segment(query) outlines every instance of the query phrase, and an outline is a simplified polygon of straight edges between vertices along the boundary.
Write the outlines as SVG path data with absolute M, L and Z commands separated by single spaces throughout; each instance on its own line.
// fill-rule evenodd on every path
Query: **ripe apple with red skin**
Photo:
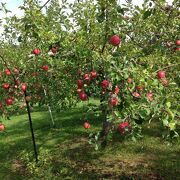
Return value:
M 51 50 L 54 54 L 57 53 L 58 49 L 57 47 L 52 47 Z
M 91 74 L 90 72 L 92 78 L 96 78 L 97 77 L 97 73 L 94 69 L 92 72 L 91 70 Z
M 153 101 L 153 93 L 150 92 L 146 94 L 147 98 L 149 101 Z
M 118 127 L 118 132 L 119 130 L 120 134 L 125 134 L 126 131 L 125 130 L 127 127 L 129 131 L 130 127 L 129 122 L 123 122 L 121 123 L 120 123 Z
M 86 101 L 88 98 L 87 94 L 85 92 L 81 92 L 79 93 L 79 97 L 82 101 Z
M 127 81 L 130 85 L 133 81 L 133 79 L 129 77 Z
M 132 96 L 133 94 L 133 97 L 138 98 L 140 98 L 141 95 L 137 92 L 133 92 Z
M 25 92 L 27 90 L 27 86 L 24 82 L 21 86 L 21 90 Z
M 5 129 L 5 128 L 4 124 L 0 124 L 0 131 L 4 131 Z
M 136 90 L 141 92 L 142 91 L 144 90 L 144 87 L 140 85 L 138 85 L 137 87 L 136 85 Z
M 11 75 L 11 71 L 9 69 L 5 69 L 4 72 L 6 75 Z
M 85 129 L 89 129 L 91 127 L 90 123 L 86 122 L 83 124 L 83 126 Z
M 39 48 L 35 48 L 32 52 L 32 54 L 37 55 L 39 55 L 41 52 Z
M 117 106 L 118 104 L 118 98 L 116 97 L 112 97 L 110 100 L 110 105 L 113 106 Z
M 11 86 L 7 83 L 5 83 L 1 86 L 5 89 L 9 89 L 10 87 Z
M 14 66 L 13 71 L 15 74 L 19 74 L 19 70 L 15 67 Z
M 108 80 L 103 80 L 101 83 L 101 85 L 103 89 L 107 89 L 109 87 L 110 83 Z
M 157 72 L 157 78 L 160 79 L 165 78 L 166 74 L 166 72 L 161 70 Z
M 7 98 L 6 101 L 6 105 L 8 105 L 8 106 L 13 104 L 13 99 L 11 98 Z
M 179 51 L 180 51 L 180 47 L 178 47 L 174 50 Z
M 119 36 L 115 35 L 112 35 L 114 36 L 111 36 L 110 41 L 109 39 L 110 44 L 114 46 L 118 46 L 120 44 L 121 40 Z
M 3 105 L 0 101 L 0 110 L 3 106 Z
M 79 80 L 81 79 L 77 80 L 77 84 L 79 89 L 81 89 L 84 85 L 84 84 L 83 80 Z
M 85 75 L 84 73 L 83 79 L 86 81 L 90 81 L 90 75 L 86 73 Z
M 119 94 L 120 89 L 118 88 L 120 87 L 116 86 L 114 92 L 115 94 Z
M 42 68 L 44 71 L 48 71 L 49 70 L 49 66 L 47 65 L 43 65 Z
M 180 46 L 180 40 L 176 40 L 176 45 L 179 46 Z

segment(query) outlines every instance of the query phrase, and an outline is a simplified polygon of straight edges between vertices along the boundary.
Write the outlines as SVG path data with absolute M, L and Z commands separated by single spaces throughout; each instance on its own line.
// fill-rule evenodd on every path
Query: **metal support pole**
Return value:
M 55 125 L 52 113 L 51 107 L 48 102 L 47 107 L 48 105 L 48 110 L 50 115 L 53 126 Z M 45 96 L 47 96 L 47 93 L 45 88 L 43 86 Z
M 35 157 L 36 163 L 38 162 L 38 156 L 36 144 L 35 139 L 33 127 L 32 122 L 30 110 L 29 103 L 26 99 L 27 95 L 26 91 L 24 91 L 25 98 L 27 110 L 28 112 L 29 121 L 30 125 L 30 129 L 31 131 L 33 144 Z

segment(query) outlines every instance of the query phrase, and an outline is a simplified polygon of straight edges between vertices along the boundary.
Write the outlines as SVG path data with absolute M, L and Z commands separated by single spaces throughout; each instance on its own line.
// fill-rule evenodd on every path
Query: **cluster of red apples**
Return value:
M 104 94 L 108 93 L 109 95 L 108 105 L 111 107 L 117 106 L 119 102 L 118 99 L 118 95 L 120 91 L 119 87 L 117 86 L 114 87 L 112 91 L 112 86 L 111 82 L 107 79 L 103 79 L 100 85 L 101 85 L 102 90 L 101 93 Z M 84 101 L 88 100 L 88 97 L 85 91 L 83 89 L 85 85 L 85 88 L 90 81 L 98 76 L 97 72 L 94 70 L 89 73 L 84 74 L 82 78 L 82 79 L 77 80 L 77 92 L 81 100 Z M 118 127 L 118 132 L 119 130 L 120 134 L 126 134 L 124 133 L 131 130 L 131 128 L 129 122 L 121 122 Z M 132 91 L 132 96 L 136 99 L 140 99 L 144 90 L 144 86 L 139 85 L 135 87 L 135 91 L 133 93 Z M 164 86 L 167 86 L 168 84 L 168 80 L 166 79 L 166 75 L 165 71 L 161 70 L 157 72 L 157 77 Z M 110 39 L 109 41 L 111 45 L 116 46 L 117 46 L 121 43 L 121 39 L 117 35 L 113 35 Z M 146 93 L 146 97 L 148 101 L 153 101 L 154 99 L 153 94 L 151 91 Z M 85 122 L 84 125 L 83 125 L 85 129 L 89 129 L 91 126 L 89 122 Z M 133 79 L 129 77 L 127 80 L 128 85 L 133 83 Z M 176 41 L 176 46 L 180 46 L 180 40 Z
M 12 75 L 12 73 L 16 74 L 19 74 L 19 70 L 17 68 L 13 68 L 13 70 L 11 73 L 11 70 L 7 68 L 6 68 L 3 73 L 0 73 L 0 77 L 4 76 L 2 75 L 8 76 L 12 76 L 14 79 L 14 83 L 12 84 L 11 82 L 11 84 L 7 82 L 4 82 L 2 85 L 2 90 L 3 88 L 5 92 L 6 91 L 9 97 L 5 99 L 5 103 L 1 102 L 0 103 L 0 109 L 2 109 L 4 105 L 5 105 L 9 106 L 13 104 L 14 100 L 14 97 L 13 96 L 9 96 L 14 93 L 14 88 L 17 89 L 19 85 L 21 87 L 19 88 L 23 91 L 26 91 L 27 85 L 24 83 L 19 83 L 21 82 L 17 79 L 14 78 L 16 77 Z
M 172 48 L 172 50 L 176 51 L 180 51 L 180 40 L 176 40 L 175 43 L 169 41 L 165 43 L 168 48 Z
M 5 106 L 9 106 L 13 105 L 15 99 L 14 94 L 21 94 L 22 96 L 27 89 L 27 83 L 21 83 L 18 77 L 20 73 L 20 70 L 16 67 L 15 67 L 11 69 L 7 68 L 5 68 L 3 72 L 0 72 L 0 78 L 4 77 L 2 76 L 10 77 L 14 80 L 12 82 L 12 80 L 8 82 L 3 82 L 1 88 L 5 91 L 7 95 L 6 95 L 7 97 L 4 102 L 0 101 L 0 110 L 4 111 L 3 110 Z M 32 52 L 35 56 L 37 56 L 41 54 L 41 52 L 39 48 L 35 48 Z M 48 65 L 44 65 L 40 68 L 42 68 L 42 70 L 47 71 L 49 70 L 49 66 Z M 21 91 L 20 93 L 16 93 L 15 90 L 16 89 L 22 90 Z M 27 95 L 26 100 L 30 101 L 30 97 L 28 96 Z M 37 75 L 37 73 L 32 73 L 32 77 L 33 76 Z M 5 78 L 3 79 L 8 79 L 6 78 Z M 10 82 L 12 83 L 9 83 Z
M 39 48 L 35 48 L 32 52 L 32 55 L 33 53 L 36 57 L 37 56 L 41 54 L 41 50 Z M 48 65 L 44 65 L 41 67 L 44 71 L 48 71 L 49 70 L 49 66 Z

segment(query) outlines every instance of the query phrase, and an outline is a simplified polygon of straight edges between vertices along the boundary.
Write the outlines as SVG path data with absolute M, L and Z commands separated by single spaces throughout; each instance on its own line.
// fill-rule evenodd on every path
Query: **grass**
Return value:
M 84 130 L 82 126 L 84 121 L 81 119 L 82 113 L 82 106 L 53 115 L 55 118 L 56 127 L 52 129 L 50 118 L 48 112 L 33 112 L 32 115 L 34 129 L 37 142 L 38 152 L 40 155 L 40 162 L 36 168 L 34 167 L 32 149 L 31 137 L 27 115 L 13 116 L 11 120 L 3 121 L 6 126 L 6 131 L 0 134 L 0 179 L 7 180 L 18 179 L 91 179 L 144 179 L 180 179 L 180 160 L 179 155 L 180 149 L 179 142 L 173 145 L 168 145 L 164 143 L 161 137 L 161 129 L 156 122 L 152 123 L 151 127 L 145 125 L 144 130 L 144 138 L 136 142 L 130 141 L 130 140 L 122 142 L 117 140 L 109 144 L 105 150 L 95 151 L 93 147 L 87 143 L 89 132 L 99 129 L 101 126 L 101 121 L 92 116 L 91 121 L 92 126 L 91 130 Z M 26 157 L 30 158 L 30 161 L 26 161 Z

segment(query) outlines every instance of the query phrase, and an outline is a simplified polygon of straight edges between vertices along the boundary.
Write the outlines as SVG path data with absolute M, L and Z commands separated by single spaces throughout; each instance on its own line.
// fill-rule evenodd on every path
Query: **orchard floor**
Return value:
M 32 148 L 31 135 L 29 130 L 29 126 L 27 118 L 27 114 L 18 116 L 14 116 L 9 120 L 4 121 L 6 128 L 6 132 L 0 133 L 0 180 L 39 179 L 80 179 L 84 180 L 88 179 L 92 180 L 101 179 L 151 179 L 167 179 L 171 180 L 180 179 L 180 143 L 178 142 L 173 145 L 168 145 L 161 139 L 161 130 L 157 124 L 157 122 L 153 122 L 149 128 L 146 124 L 144 130 L 144 138 L 136 142 L 128 141 L 121 142 L 117 140 L 109 144 L 105 150 L 95 151 L 93 147 L 87 143 L 89 132 L 98 130 L 101 125 L 101 121 L 91 117 L 92 128 L 90 130 L 86 130 L 82 127 L 83 121 L 81 119 L 82 109 L 79 107 L 62 113 L 54 114 L 56 126 L 53 129 L 50 125 L 50 120 L 48 112 L 33 112 L 32 116 L 35 133 L 40 161 L 37 167 L 35 168 L 32 157 Z M 30 157 L 30 161 L 28 161 L 28 157 Z

